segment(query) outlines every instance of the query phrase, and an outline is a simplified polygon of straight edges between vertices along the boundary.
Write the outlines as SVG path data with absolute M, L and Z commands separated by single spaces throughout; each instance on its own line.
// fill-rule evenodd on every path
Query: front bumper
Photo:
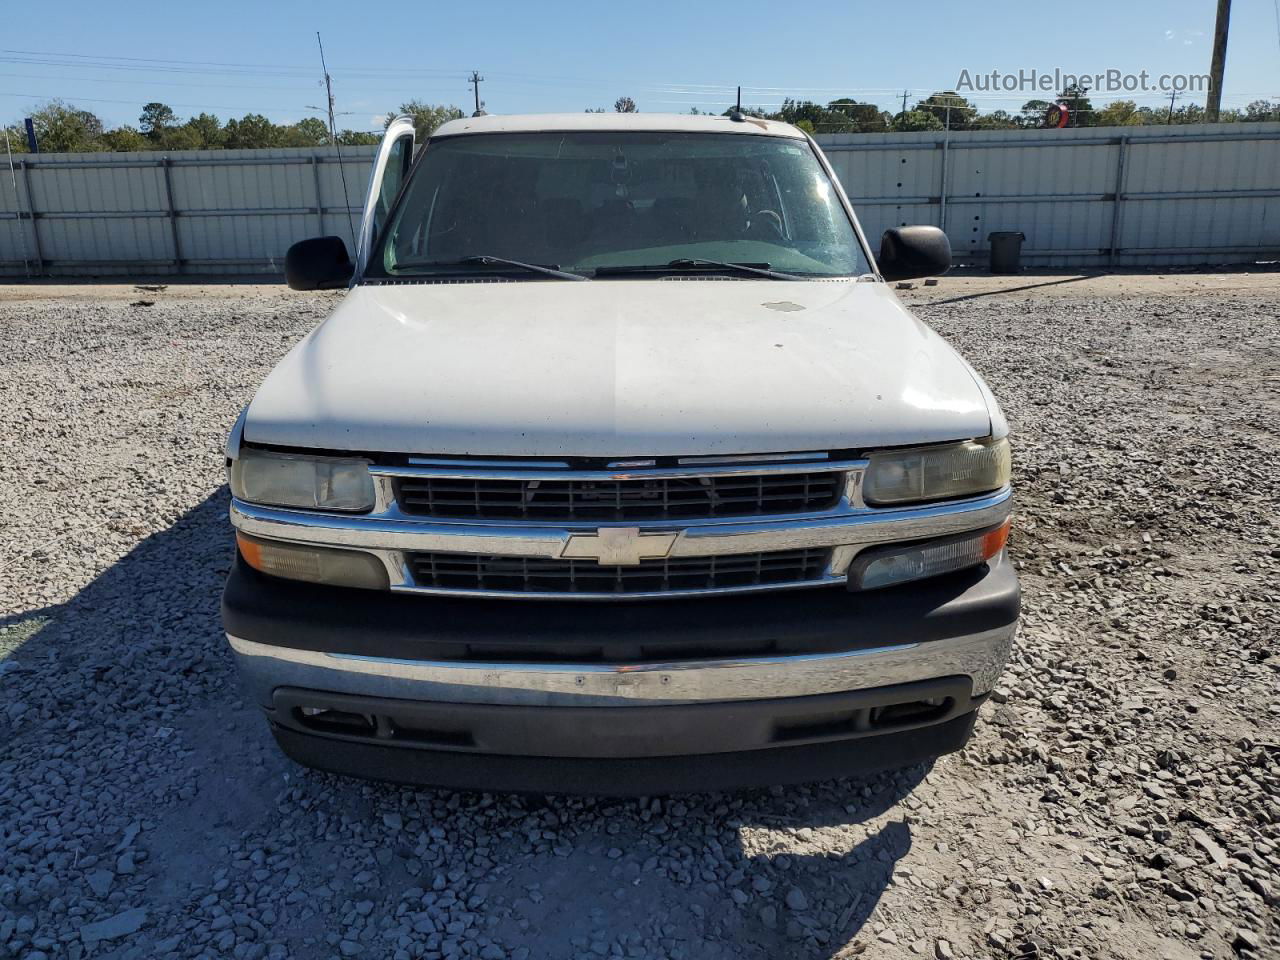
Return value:
M 262 576 L 238 561 L 224 593 L 223 621 L 249 693 L 266 713 L 284 750 L 305 764 L 379 779 L 496 789 L 645 793 L 806 780 L 913 761 L 957 749 L 967 740 L 976 708 L 994 684 L 1009 653 L 1020 605 L 1016 577 L 1004 554 L 987 566 L 936 580 L 864 594 L 830 590 L 593 606 L 429 598 L 319 587 Z

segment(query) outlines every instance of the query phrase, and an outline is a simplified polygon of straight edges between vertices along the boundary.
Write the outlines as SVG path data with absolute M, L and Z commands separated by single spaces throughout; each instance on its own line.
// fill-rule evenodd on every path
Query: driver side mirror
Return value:
M 880 252 L 877 261 L 880 272 L 886 281 L 905 280 L 944 274 L 951 267 L 951 248 L 946 234 L 937 227 L 920 225 L 889 229 L 883 233 Z
M 335 235 L 304 240 L 294 244 L 288 249 L 285 260 L 285 275 L 289 288 L 296 290 L 321 290 L 345 287 L 354 273 L 354 267 L 343 240 Z

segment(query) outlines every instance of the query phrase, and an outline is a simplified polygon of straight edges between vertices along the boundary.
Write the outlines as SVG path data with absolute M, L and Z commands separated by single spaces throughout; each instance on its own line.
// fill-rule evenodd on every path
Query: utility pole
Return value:
M 485 78 L 479 75 L 477 71 L 473 70 L 472 74 L 468 81 L 473 87 L 475 103 L 475 110 L 472 116 L 482 116 L 484 113 L 479 95 L 479 85 Z
M 1208 122 L 1218 122 L 1220 113 L 1221 99 L 1230 14 L 1231 0 L 1218 0 L 1216 22 L 1210 72 L 1210 87 L 1207 98 L 1206 109 L 1206 118 Z
M 902 115 L 906 113 L 908 95 L 910 91 L 904 90 L 902 96 Z
M 1172 125 L 1172 120 L 1175 102 L 1180 95 L 1180 92 L 1175 91 L 1170 94 L 1170 103 L 1167 116 L 1166 125 Z

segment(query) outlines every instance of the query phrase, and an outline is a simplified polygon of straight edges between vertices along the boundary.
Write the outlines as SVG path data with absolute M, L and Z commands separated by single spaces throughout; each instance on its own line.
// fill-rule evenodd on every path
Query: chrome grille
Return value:
M 645 560 L 634 566 L 604 566 L 592 560 L 536 558 L 437 552 L 409 553 L 407 558 L 416 586 L 459 591 L 620 595 L 742 588 L 817 581 L 823 577 L 830 551 L 824 548 L 751 553 L 706 557 L 681 557 Z
M 590 521 L 654 521 L 789 514 L 822 511 L 837 505 L 846 475 L 838 471 L 816 472 L 591 480 L 571 479 L 503 479 L 444 477 L 401 478 L 396 481 L 396 497 L 401 510 L 407 514 L 451 518 L 512 519 L 557 522 Z

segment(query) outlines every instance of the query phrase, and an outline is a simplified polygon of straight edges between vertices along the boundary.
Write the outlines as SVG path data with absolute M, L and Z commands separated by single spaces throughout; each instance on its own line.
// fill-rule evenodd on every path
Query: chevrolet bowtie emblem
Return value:
M 600 565 L 625 566 L 638 565 L 642 560 L 666 557 L 678 537 L 679 533 L 641 533 L 637 527 L 605 527 L 592 534 L 572 534 L 561 555 L 565 558 L 596 559 Z

